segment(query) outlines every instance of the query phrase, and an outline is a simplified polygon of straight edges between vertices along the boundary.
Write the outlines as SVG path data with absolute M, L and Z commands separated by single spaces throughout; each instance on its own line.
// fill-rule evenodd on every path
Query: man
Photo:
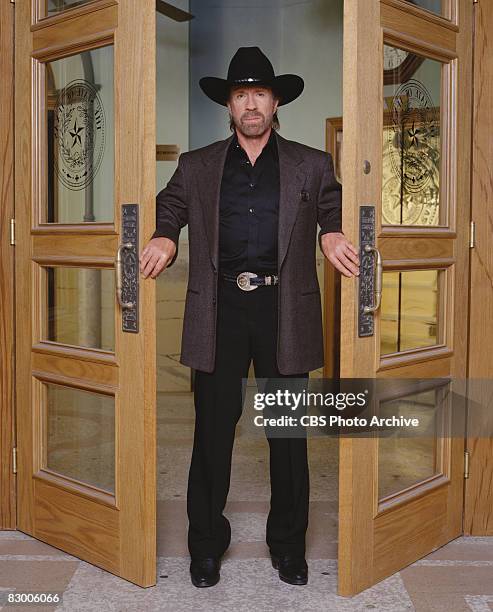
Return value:
M 230 62 L 227 79 L 207 77 L 200 80 L 201 88 L 210 99 L 229 108 L 232 137 L 181 155 L 173 177 L 157 197 L 157 229 L 140 256 L 142 276 L 155 278 L 176 260 L 179 230 L 189 223 L 189 276 L 183 327 L 181 362 L 195 369 L 194 399 L 196 415 L 194 445 L 189 475 L 187 501 L 191 582 L 200 588 L 218 583 L 221 559 L 231 540 L 230 524 L 223 514 L 230 483 L 231 460 L 235 429 L 242 410 L 242 379 L 247 377 L 252 358 L 257 378 L 308 377 L 309 371 L 323 366 L 323 339 L 320 294 L 315 261 L 317 221 L 320 225 L 319 243 L 325 256 L 345 276 L 358 275 L 358 251 L 341 233 L 341 185 L 335 180 L 331 155 L 285 139 L 277 134 L 277 107 L 291 102 L 302 93 L 304 81 L 296 75 L 275 76 L 272 64 L 258 47 L 240 48 Z M 271 507 L 267 521 L 266 539 L 274 565 L 283 581 L 299 585 L 307 583 L 308 572 L 305 557 L 305 536 L 308 523 L 309 486 L 306 438 L 270 438 Z

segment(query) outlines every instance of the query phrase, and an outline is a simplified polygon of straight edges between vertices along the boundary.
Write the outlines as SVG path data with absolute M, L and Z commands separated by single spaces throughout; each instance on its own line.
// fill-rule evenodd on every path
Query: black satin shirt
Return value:
M 221 272 L 236 273 L 246 271 L 261 273 L 277 273 L 278 220 L 280 189 L 278 150 L 274 130 L 271 130 L 270 138 L 252 167 L 245 150 L 239 145 L 236 133 L 227 152 L 221 185 L 219 219 L 219 267 Z

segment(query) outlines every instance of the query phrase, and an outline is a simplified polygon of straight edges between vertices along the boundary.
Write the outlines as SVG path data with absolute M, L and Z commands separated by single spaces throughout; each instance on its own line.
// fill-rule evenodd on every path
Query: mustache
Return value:
M 255 118 L 259 118 L 264 119 L 264 117 L 262 114 L 258 113 L 246 113 L 241 116 L 242 121 L 243 120 L 246 119 Z

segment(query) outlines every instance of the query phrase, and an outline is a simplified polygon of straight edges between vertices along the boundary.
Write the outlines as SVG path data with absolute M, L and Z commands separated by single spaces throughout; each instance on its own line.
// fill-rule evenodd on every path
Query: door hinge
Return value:
M 15 0 L 10 0 L 10 3 L 15 4 Z
M 13 447 L 12 452 L 12 469 L 14 474 L 18 473 L 17 472 L 17 448 L 15 447 Z
M 475 246 L 475 223 L 476 222 L 472 221 L 470 223 L 470 237 L 469 246 L 470 248 L 474 248 Z
M 480 0 L 473 0 L 473 4 L 477 4 L 479 1 Z
M 16 219 L 12 218 L 10 220 L 10 245 L 15 245 L 15 220 Z
M 468 479 L 469 477 L 469 465 L 470 455 L 468 451 L 464 451 L 464 479 Z

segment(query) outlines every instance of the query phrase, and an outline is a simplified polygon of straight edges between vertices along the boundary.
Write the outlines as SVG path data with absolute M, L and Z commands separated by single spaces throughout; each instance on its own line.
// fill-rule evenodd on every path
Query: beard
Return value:
M 236 128 L 245 136 L 260 136 L 272 126 L 273 115 L 271 114 L 267 116 L 257 111 L 252 113 L 244 113 L 239 119 L 239 120 L 233 117 L 233 121 Z M 253 118 L 258 119 L 255 121 L 247 121 Z

